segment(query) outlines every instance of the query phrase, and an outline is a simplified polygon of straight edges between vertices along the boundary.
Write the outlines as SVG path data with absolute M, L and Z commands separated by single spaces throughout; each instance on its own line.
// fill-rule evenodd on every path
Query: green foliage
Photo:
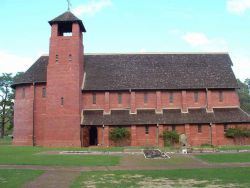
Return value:
M 163 134 L 164 144 L 167 146 L 172 146 L 176 143 L 178 143 L 179 139 L 179 134 L 175 131 L 164 131 Z
M 18 73 L 14 76 L 11 74 L 7 73 L 3 73 L 0 77 L 0 138 L 4 138 L 3 137 L 5 134 L 5 130 L 7 134 L 11 134 L 13 126 L 13 118 L 14 112 L 13 108 L 14 104 L 14 91 L 11 87 L 15 79 L 23 73 Z
M 250 137 L 250 130 L 246 129 L 236 128 L 230 128 L 226 130 L 225 135 L 226 137 L 233 138 L 248 137 Z
M 241 107 L 242 109 L 250 114 L 250 79 L 246 79 L 244 83 L 239 80 L 237 80 L 238 82 L 238 84 L 240 88 L 238 91 L 239 96 L 240 100 Z
M 111 128 L 109 135 L 110 139 L 116 143 L 118 143 L 120 145 L 122 141 L 123 141 L 130 138 L 130 131 L 128 129 L 121 127 L 117 127 L 112 129 Z

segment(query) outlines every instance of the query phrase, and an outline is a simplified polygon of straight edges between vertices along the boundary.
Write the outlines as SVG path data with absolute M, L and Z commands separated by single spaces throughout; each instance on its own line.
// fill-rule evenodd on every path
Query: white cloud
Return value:
M 92 16 L 96 14 L 98 12 L 107 7 L 112 6 L 112 1 L 110 0 L 90 0 L 88 3 L 80 5 L 72 10 L 72 11 L 75 15 L 79 16 L 83 15 L 83 14 Z
M 208 38 L 207 38 L 205 34 L 201 33 L 193 32 L 190 32 L 186 33 L 186 34 L 182 36 L 182 40 L 183 39 L 189 44 L 193 46 L 205 45 L 209 43 L 210 42 Z
M 227 10 L 230 12 L 234 14 L 241 15 L 245 13 L 246 10 L 247 12 L 247 9 L 250 9 L 250 0 L 227 0 Z
M 1 69 L 0 70 L 0 74 L 3 73 L 14 73 L 14 74 L 18 72 L 23 72 L 27 70 L 34 62 L 35 59 L 31 57 L 20 56 L 13 54 L 9 52 L 0 50 L 0 65 Z
M 236 55 L 232 54 L 231 59 L 232 57 L 233 65 L 234 63 L 233 69 L 237 78 L 238 78 L 242 81 L 243 81 L 247 78 L 250 78 L 250 73 L 249 69 L 250 65 L 250 56 L 246 55 L 238 54 Z
M 204 33 L 196 32 L 186 32 L 181 38 L 187 43 L 194 48 L 199 50 L 206 51 L 228 51 L 228 48 L 227 43 L 224 39 L 220 38 L 208 38 Z

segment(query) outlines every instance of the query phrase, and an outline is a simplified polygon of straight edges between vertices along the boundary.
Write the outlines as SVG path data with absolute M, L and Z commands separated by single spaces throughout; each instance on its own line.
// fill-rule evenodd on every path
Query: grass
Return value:
M 10 137 L 6 136 L 4 138 L 0 138 L 0 146 L 3 145 L 10 145 L 12 143 L 12 139 Z
M 166 186 L 173 187 L 204 187 L 208 186 L 221 187 L 250 187 L 250 181 L 249 176 L 250 172 L 250 168 L 224 168 L 222 169 L 189 169 L 171 170 L 167 170 L 135 171 L 115 171 L 103 172 L 105 171 L 83 173 L 74 181 L 70 188 L 85 187 L 101 187 L 99 188 L 108 187 L 120 187 L 118 188 L 127 187 L 162 187 Z
M 230 146 L 219 146 L 218 149 L 222 151 L 235 150 L 250 150 L 250 145 L 237 146 L 235 145 L 236 146 L 232 145 Z
M 25 183 L 30 181 L 34 179 L 43 173 L 43 171 L 37 170 L 14 170 L 4 169 L 0 169 L 0 187 L 5 188 L 15 188 L 23 186 Z
M 228 154 L 222 153 L 224 154 L 212 154 L 196 155 L 196 157 L 205 161 L 213 163 L 239 163 L 250 162 L 250 153 L 226 153 Z
M 97 156 L 69 155 L 44 155 L 46 154 L 39 155 L 38 153 L 47 151 L 51 151 L 58 150 L 56 151 L 67 150 L 71 150 L 74 148 L 66 148 L 68 149 L 62 148 L 58 148 L 56 149 L 52 148 L 30 147 L 25 147 L 5 146 L 0 146 L 0 164 L 25 165 L 34 165 L 57 166 L 113 166 L 119 164 L 120 160 L 119 156 Z

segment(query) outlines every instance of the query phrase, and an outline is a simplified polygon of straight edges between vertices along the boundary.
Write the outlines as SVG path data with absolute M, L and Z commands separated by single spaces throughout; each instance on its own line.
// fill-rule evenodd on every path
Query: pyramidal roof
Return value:
M 67 11 L 57 17 L 53 19 L 50 21 L 49 22 L 50 25 L 52 25 L 56 23 L 61 23 L 59 24 L 68 23 L 77 23 L 79 24 L 82 31 L 82 32 L 86 32 L 86 30 L 83 24 L 81 19 L 77 18 L 74 14 L 69 11 Z

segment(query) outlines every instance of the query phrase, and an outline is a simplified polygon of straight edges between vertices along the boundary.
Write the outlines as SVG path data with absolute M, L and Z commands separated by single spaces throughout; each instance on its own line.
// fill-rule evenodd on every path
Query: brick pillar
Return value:
M 185 124 L 185 134 L 187 137 L 187 141 L 189 145 L 193 145 L 191 144 L 190 131 L 190 125 L 189 124 Z
M 209 112 L 213 112 L 212 101 L 211 90 L 207 90 L 206 92 L 207 98 L 207 111 Z
M 162 102 L 161 95 L 161 91 L 157 91 L 156 94 L 157 103 L 156 101 L 157 104 L 156 109 L 156 113 L 162 113 Z
M 132 125 L 131 128 L 131 146 L 136 146 L 137 145 L 136 138 L 137 140 L 136 131 L 136 125 Z
M 104 146 L 109 147 L 109 126 L 106 126 L 105 124 L 104 129 Z
M 186 94 L 186 90 L 183 90 L 182 93 L 182 113 L 187 113 L 188 111 L 187 107 Z
M 130 113 L 136 113 L 136 109 L 135 100 L 135 92 L 131 92 L 130 99 Z
M 211 126 L 211 134 L 210 132 L 211 136 L 211 144 L 215 146 L 217 145 L 217 135 L 216 126 L 217 125 L 213 124 Z
M 110 105 L 109 96 L 109 92 L 105 92 L 105 103 L 104 110 L 104 114 L 110 114 Z
M 158 128 L 158 136 L 159 134 L 158 139 L 158 146 L 160 147 L 164 147 L 164 143 L 163 139 L 162 135 L 163 137 L 163 125 L 159 125 Z

